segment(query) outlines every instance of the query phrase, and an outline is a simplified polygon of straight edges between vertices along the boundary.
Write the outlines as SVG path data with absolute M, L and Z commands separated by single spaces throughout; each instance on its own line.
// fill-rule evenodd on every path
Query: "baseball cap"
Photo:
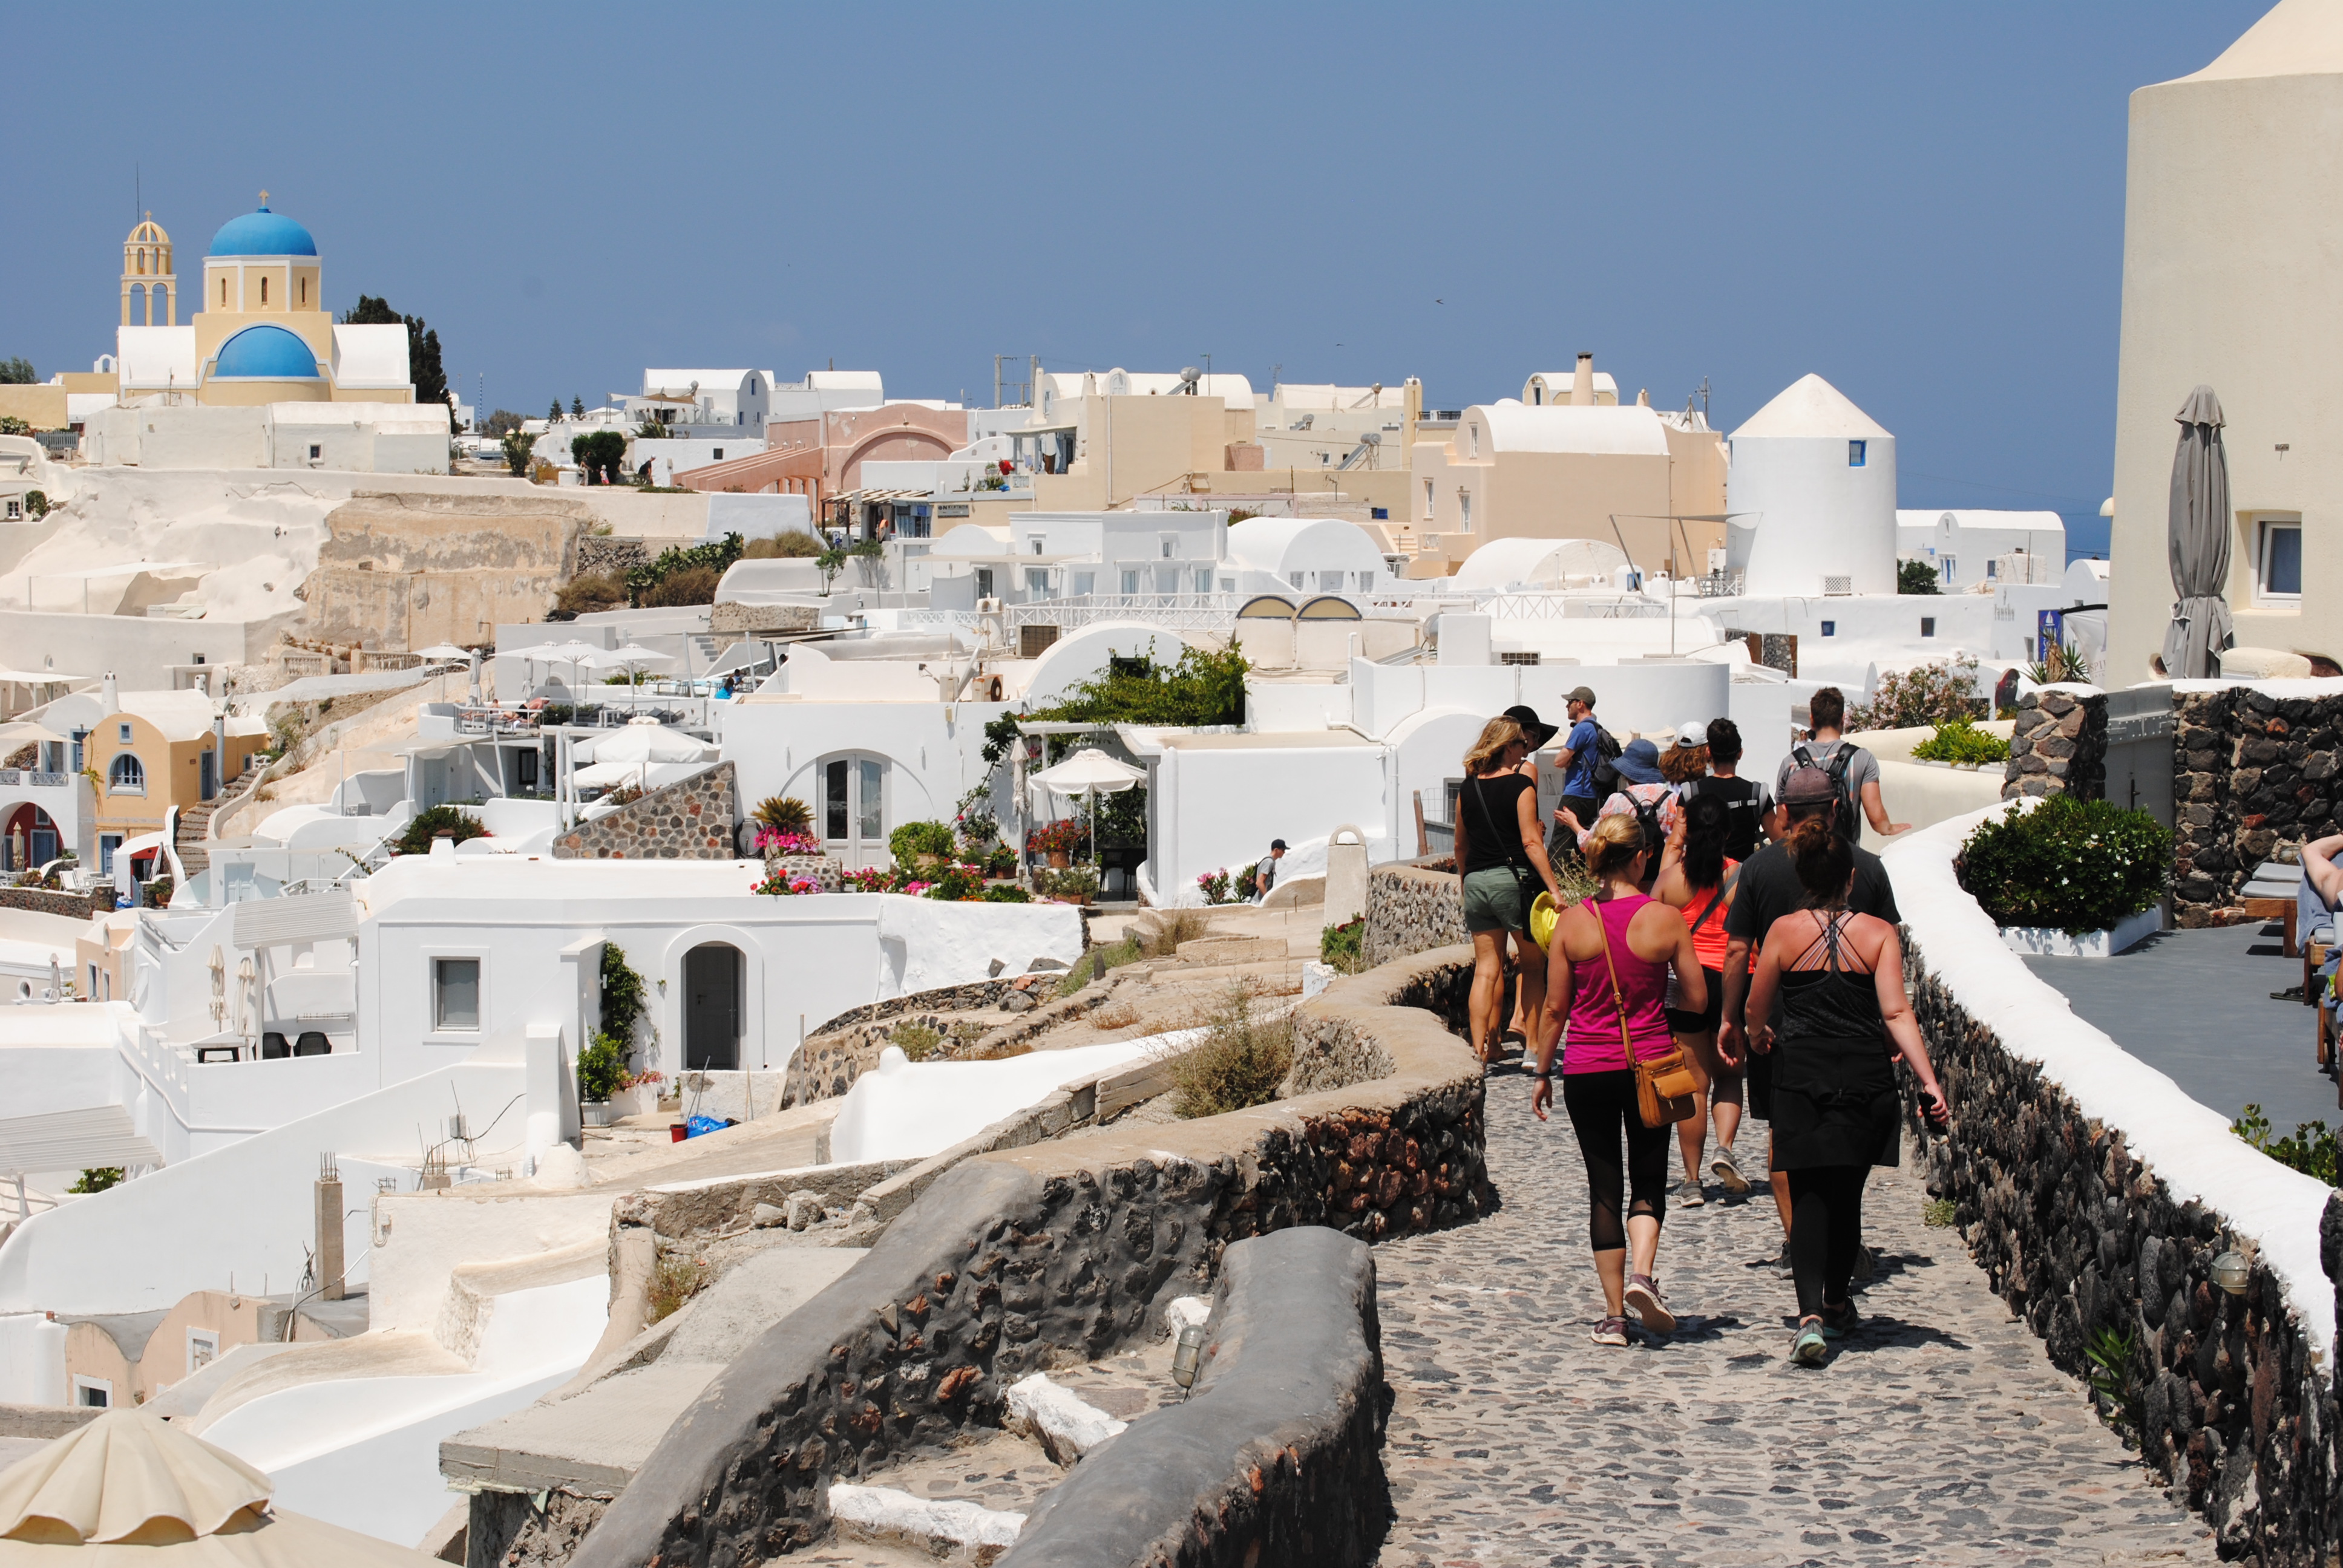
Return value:
M 1705 724 L 1698 721 L 1688 721 L 1678 727 L 1674 738 L 1674 744 L 1682 749 L 1704 746 L 1707 743 L 1707 729 Z
M 1782 791 L 1781 798 L 1785 804 L 1808 804 L 1835 801 L 1838 793 L 1832 782 L 1829 773 L 1820 768 L 1805 767 L 1792 770 Z
M 1289 847 L 1284 839 L 1273 839 L 1270 849 L 1279 850 L 1287 849 Z
M 1581 703 L 1593 708 L 1596 703 L 1596 697 L 1592 689 L 1582 684 L 1570 691 L 1565 698 L 1565 702 Z

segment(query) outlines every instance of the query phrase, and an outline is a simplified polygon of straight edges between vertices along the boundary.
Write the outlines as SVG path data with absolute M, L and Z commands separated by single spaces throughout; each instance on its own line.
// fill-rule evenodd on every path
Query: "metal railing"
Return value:
M 1209 594 L 1096 595 L 1064 599 L 1034 601 L 1006 607 L 1005 615 L 1011 629 L 1027 625 L 1055 625 L 1064 630 L 1105 620 L 1133 620 L 1175 628 L 1217 629 L 1232 623 L 1238 610 L 1257 595 L 1212 593 Z
M 1490 596 L 1482 608 L 1493 617 L 1525 620 L 1664 618 L 1671 613 L 1667 603 L 1636 597 L 1586 598 L 1551 593 L 1500 593 Z

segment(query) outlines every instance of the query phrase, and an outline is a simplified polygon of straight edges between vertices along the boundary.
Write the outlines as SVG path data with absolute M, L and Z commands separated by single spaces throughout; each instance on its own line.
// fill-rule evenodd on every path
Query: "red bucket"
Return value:
M 687 1140 L 689 1128 L 685 1123 L 679 1122 L 670 1124 L 670 1142 L 680 1142 Z

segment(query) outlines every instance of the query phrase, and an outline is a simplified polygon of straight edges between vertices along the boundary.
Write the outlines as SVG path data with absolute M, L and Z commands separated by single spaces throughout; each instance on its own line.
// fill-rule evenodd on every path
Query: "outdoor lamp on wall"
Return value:
M 1197 1380 L 1206 1332 L 1202 1324 L 1191 1323 L 1182 1329 L 1177 1340 L 1172 1371 L 1173 1381 L 1183 1390 L 1183 1399 Z
M 2211 1282 L 2231 1295 L 2243 1294 L 2250 1281 L 2250 1264 L 2243 1255 L 2235 1251 L 2225 1251 L 2214 1259 L 2209 1269 Z

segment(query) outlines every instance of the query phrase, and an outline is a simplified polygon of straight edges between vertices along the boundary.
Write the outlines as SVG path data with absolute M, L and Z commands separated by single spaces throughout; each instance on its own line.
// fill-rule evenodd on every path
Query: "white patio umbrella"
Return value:
M 0 1568 L 65 1568 L 85 1563 L 96 1568 L 302 1568 L 327 1563 L 357 1568 L 424 1568 L 437 1559 L 323 1521 L 268 1508 L 274 1484 L 264 1473 L 154 1415 L 125 1408 L 110 1410 L 0 1473 Z
M 593 763 L 572 772 L 573 784 L 588 788 L 617 785 L 639 773 L 647 786 L 648 767 L 656 763 L 688 763 L 710 759 L 719 750 L 715 745 L 641 718 L 594 741 Z
M 1094 869 L 1100 865 L 1095 799 L 1097 793 L 1114 793 L 1132 788 L 1146 779 L 1143 771 L 1111 759 L 1097 748 L 1083 748 L 1065 760 L 1034 777 L 1054 794 L 1071 799 L 1088 796 L 1090 800 Z
M 630 670 L 653 668 L 675 663 L 675 658 L 631 642 L 608 653 L 599 662 Z M 635 704 L 634 683 L 630 680 L 630 710 Z
M 417 651 L 417 657 L 439 663 L 462 662 L 468 666 L 473 657 L 472 651 L 446 642 Z M 440 672 L 440 697 L 444 699 L 447 669 L 443 668 Z
M 532 663 L 539 661 L 569 663 L 573 668 L 570 685 L 574 698 L 576 692 L 578 668 L 599 664 L 607 656 L 607 650 L 577 639 L 568 641 L 533 646 L 513 650 Z

